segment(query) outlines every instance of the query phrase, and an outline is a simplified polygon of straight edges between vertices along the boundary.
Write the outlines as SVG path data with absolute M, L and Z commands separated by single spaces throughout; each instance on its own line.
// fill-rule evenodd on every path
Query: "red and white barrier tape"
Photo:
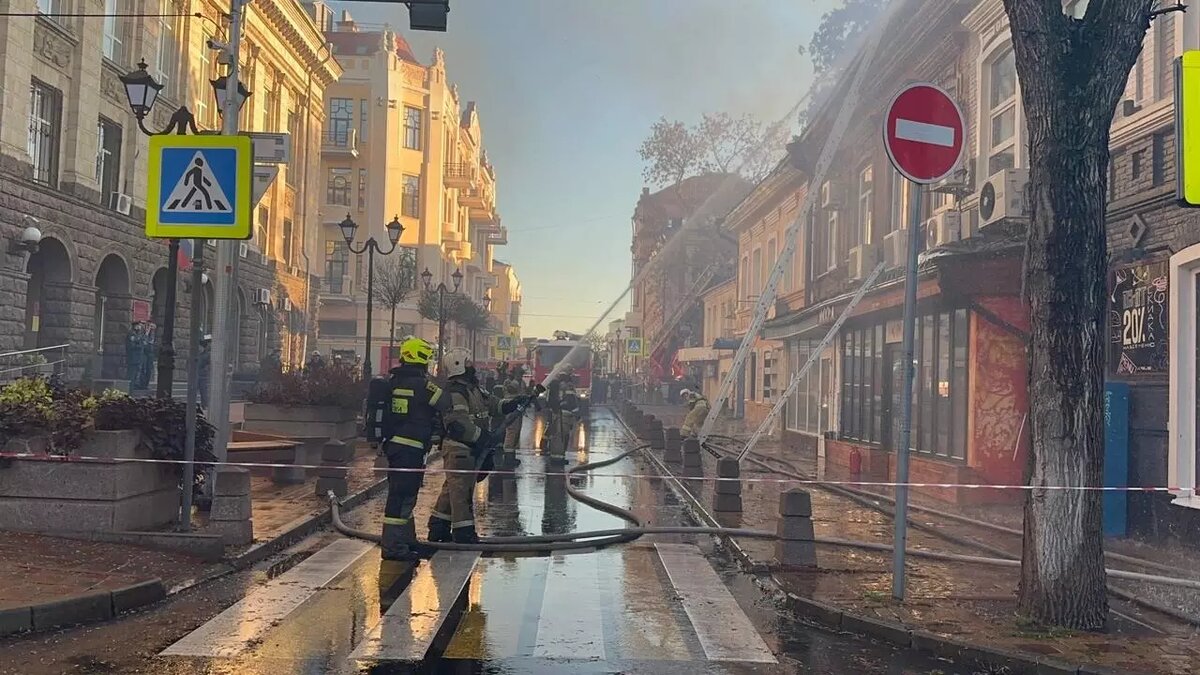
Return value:
M 871 481 L 802 479 L 787 477 L 780 478 L 743 476 L 738 479 L 720 479 L 714 476 L 695 476 L 677 475 L 680 480 L 701 482 L 723 480 L 737 480 L 748 483 L 767 483 L 805 485 L 827 485 L 853 487 L 898 487 L 902 485 L 912 488 L 951 488 L 1005 490 L 1044 490 L 1118 492 L 1160 492 L 1194 494 L 1195 487 L 1153 486 L 1104 487 L 1098 486 L 1036 486 L 1003 484 L 937 483 L 913 482 L 906 483 Z M 474 470 L 423 469 L 366 466 L 276 463 L 270 462 L 197 462 L 197 464 L 251 468 L 321 469 L 342 468 L 385 473 L 392 472 L 422 472 L 434 474 L 476 474 Z M 51 462 L 72 463 L 126 463 L 185 464 L 185 460 L 142 458 L 116 458 L 70 455 L 50 455 L 34 453 L 0 453 L 0 459 L 28 459 Z M 610 478 L 661 479 L 660 474 L 620 473 L 595 473 L 594 476 Z M 569 474 L 565 471 L 522 471 L 517 475 L 526 476 L 557 477 L 582 474 Z M 515 473 L 503 469 L 491 472 L 498 474 Z

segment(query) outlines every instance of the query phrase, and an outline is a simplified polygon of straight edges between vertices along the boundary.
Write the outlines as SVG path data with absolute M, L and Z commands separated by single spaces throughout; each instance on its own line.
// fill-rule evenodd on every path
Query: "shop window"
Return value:
M 818 359 L 799 380 L 795 389 L 789 398 L 787 428 L 792 431 L 817 435 L 825 431 L 827 403 L 824 399 L 823 383 L 828 383 L 830 374 L 826 371 L 831 369 L 829 359 Z M 811 357 L 818 343 L 811 341 L 799 341 L 790 343 L 789 350 L 790 371 L 797 375 Z
M 921 316 L 917 320 L 914 349 L 915 373 L 911 443 L 913 451 L 958 460 L 965 459 L 969 321 L 967 311 L 961 310 Z M 843 332 L 841 339 L 842 377 L 840 427 L 843 438 L 890 447 L 898 441 L 903 359 L 901 343 L 889 340 L 883 323 Z

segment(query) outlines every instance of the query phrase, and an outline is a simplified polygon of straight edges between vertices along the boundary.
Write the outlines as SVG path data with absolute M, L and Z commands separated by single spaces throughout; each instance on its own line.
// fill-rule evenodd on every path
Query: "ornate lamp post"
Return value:
M 357 226 L 348 213 L 346 217 L 339 225 L 344 239 L 349 250 L 353 253 L 358 254 L 367 253 L 368 259 L 367 305 L 366 326 L 366 351 L 363 363 L 363 375 L 365 380 L 370 380 L 372 368 L 371 353 L 372 349 L 373 293 L 373 259 L 376 252 L 382 255 L 388 255 L 394 251 L 404 229 L 397 216 L 386 225 L 387 235 L 391 246 L 385 250 L 380 246 L 374 237 L 370 237 L 358 248 L 352 244 Z
M 151 111 L 164 85 L 157 82 L 147 71 L 147 65 L 142 58 L 136 70 L 119 77 L 124 87 L 131 111 L 137 120 L 138 128 L 148 136 L 175 134 L 199 133 L 193 114 L 186 106 L 181 106 L 173 112 L 166 128 L 158 132 L 147 129 L 144 120 Z M 169 239 L 167 287 L 164 302 L 164 315 L 157 367 L 158 379 L 156 393 L 157 398 L 171 398 L 175 365 L 174 328 L 177 299 L 178 268 L 180 243 L 178 239 Z M 214 88 L 217 101 L 223 107 L 226 94 L 227 77 L 223 76 L 210 82 Z M 203 242 L 196 241 L 193 252 L 193 264 L 199 269 L 203 264 Z M 241 109 L 250 94 L 238 81 L 237 109 Z
M 448 289 L 443 281 L 435 287 L 438 294 L 438 336 L 437 341 L 438 345 L 439 365 L 440 367 L 440 358 L 444 353 L 445 311 L 444 300 L 446 293 L 457 293 L 461 284 L 463 276 L 461 270 L 457 269 L 451 276 L 453 281 L 453 289 Z M 432 274 L 427 267 L 421 274 L 425 290 L 429 291 L 436 290 L 431 286 Z

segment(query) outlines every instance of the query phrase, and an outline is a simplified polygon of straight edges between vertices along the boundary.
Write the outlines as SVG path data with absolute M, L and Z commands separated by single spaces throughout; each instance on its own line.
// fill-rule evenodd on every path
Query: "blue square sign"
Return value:
M 226 239 L 245 239 L 251 235 L 252 209 L 251 181 L 253 156 L 251 138 L 240 136 L 156 136 L 151 139 L 150 175 L 147 203 L 147 234 L 152 237 Z

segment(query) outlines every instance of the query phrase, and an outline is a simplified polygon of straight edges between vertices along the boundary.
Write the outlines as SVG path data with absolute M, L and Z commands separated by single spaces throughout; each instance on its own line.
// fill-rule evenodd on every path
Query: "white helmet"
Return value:
M 680 390 L 679 394 L 681 399 L 685 401 L 690 401 L 694 393 L 690 390 L 685 388 Z
M 448 350 L 442 358 L 441 363 L 442 375 L 445 377 L 452 377 L 462 375 L 466 372 L 467 368 L 473 365 L 470 351 L 465 348 L 458 347 Z

